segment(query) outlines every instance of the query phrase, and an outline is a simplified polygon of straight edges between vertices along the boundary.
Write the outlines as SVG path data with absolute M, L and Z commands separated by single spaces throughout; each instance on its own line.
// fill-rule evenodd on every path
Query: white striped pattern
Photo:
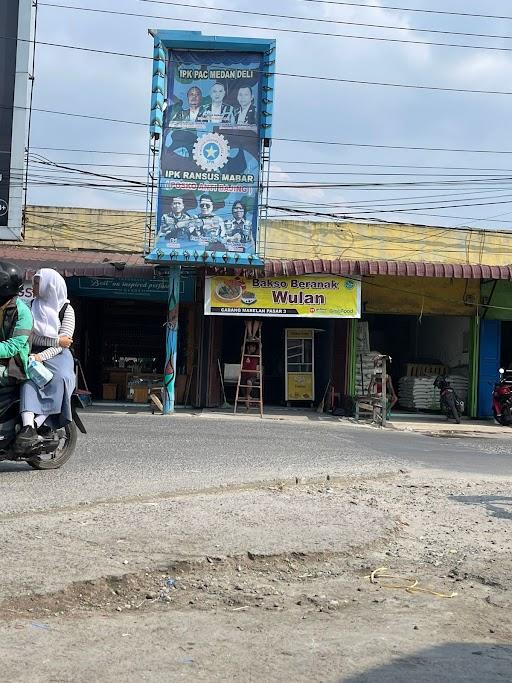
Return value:
M 58 345 L 59 341 L 58 338 L 42 337 L 44 336 L 33 335 L 32 340 L 32 346 L 45 347 L 47 348 L 39 354 L 42 361 L 50 359 L 61 353 L 63 349 Z M 59 331 L 59 336 L 66 335 L 73 338 L 75 327 L 75 313 L 71 304 L 68 304 L 64 314 L 62 322 Z

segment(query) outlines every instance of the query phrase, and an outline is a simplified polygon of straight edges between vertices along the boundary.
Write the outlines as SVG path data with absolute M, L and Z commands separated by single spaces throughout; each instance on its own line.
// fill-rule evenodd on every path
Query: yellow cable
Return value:
M 382 587 L 387 588 L 402 589 L 411 594 L 422 592 L 441 598 L 452 598 L 457 596 L 456 591 L 449 594 L 443 593 L 419 586 L 419 581 L 415 579 L 411 585 L 379 583 L 379 580 L 383 578 L 396 579 L 407 582 L 412 580 L 404 577 L 388 574 L 388 567 L 379 567 L 373 571 L 367 576 L 365 578 L 369 579 L 372 584 L 378 584 Z

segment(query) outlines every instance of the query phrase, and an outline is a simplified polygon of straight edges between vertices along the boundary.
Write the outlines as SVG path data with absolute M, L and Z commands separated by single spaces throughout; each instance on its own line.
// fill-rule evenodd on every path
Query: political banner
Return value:
M 198 262 L 204 254 L 216 255 L 220 263 L 224 256 L 235 262 L 246 263 L 255 257 L 258 237 L 258 201 L 260 174 L 260 150 L 265 133 L 260 125 L 265 101 L 263 90 L 265 55 L 263 51 L 181 50 L 169 49 L 167 55 L 167 83 L 161 145 L 156 237 L 149 260 L 166 260 L 170 254 L 174 262 Z
M 209 276 L 205 278 L 205 304 L 204 311 L 206 315 L 218 315 L 264 317 L 352 318 L 360 318 L 361 310 L 361 284 L 359 280 L 329 275 L 309 275 L 303 276 L 268 277 L 218 276 Z

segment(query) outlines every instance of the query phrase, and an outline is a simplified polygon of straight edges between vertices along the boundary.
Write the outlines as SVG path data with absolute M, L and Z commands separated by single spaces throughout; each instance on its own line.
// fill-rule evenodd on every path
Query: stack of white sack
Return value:
M 434 386 L 435 376 L 428 377 L 402 377 L 399 381 L 398 394 L 400 406 L 407 409 L 422 410 L 440 410 L 440 394 L 439 389 Z M 459 374 L 451 374 L 446 376 L 446 380 L 456 393 L 459 399 L 466 403 L 468 394 L 469 381 L 467 377 Z
M 468 377 L 461 375 L 451 374 L 447 375 L 446 379 L 457 395 L 459 399 L 466 403 L 467 402 L 469 383 Z
M 374 366 L 374 358 L 383 354 L 378 351 L 371 351 L 366 354 L 358 354 L 356 362 L 356 392 L 358 395 L 362 395 L 366 394 L 372 378 L 374 375 L 375 364 Z
M 403 408 L 417 410 L 440 410 L 440 405 L 439 391 L 434 385 L 435 377 L 410 377 L 406 376 L 399 379 L 398 393 L 399 405 Z

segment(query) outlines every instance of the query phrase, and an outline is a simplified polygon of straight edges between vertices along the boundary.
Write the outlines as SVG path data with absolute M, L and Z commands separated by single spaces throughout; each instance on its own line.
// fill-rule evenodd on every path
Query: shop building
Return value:
M 204 310 L 209 332 L 207 340 L 209 365 L 207 373 L 206 405 L 218 405 L 223 388 L 228 397 L 236 391 L 234 387 L 241 361 L 242 345 L 247 321 L 256 320 L 261 326 L 264 402 L 268 405 L 314 405 L 329 391 L 340 401 L 346 387 L 348 350 L 351 320 L 359 317 L 361 306 L 361 284 L 358 278 L 322 273 L 289 276 L 282 272 L 276 277 L 256 271 L 252 274 L 210 275 L 206 277 Z
M 121 253 L 85 250 L 73 251 L 65 249 L 53 250 L 21 247 L 3 246 L 0 250 L 0 258 L 17 262 L 25 271 L 24 298 L 31 299 L 31 278 L 40 267 L 50 267 L 59 271 L 66 279 L 69 297 L 76 312 L 76 328 L 74 338 L 74 352 L 82 367 L 89 389 L 96 400 L 132 401 L 146 403 L 148 391 L 154 386 L 161 386 L 165 352 L 165 324 L 167 312 L 167 280 L 155 274 L 154 268 L 145 264 L 141 256 Z M 190 403 L 197 404 L 196 392 L 197 376 L 191 383 L 193 368 L 197 363 L 197 318 L 200 312 L 196 299 L 196 277 L 185 272 L 181 280 L 181 294 L 180 322 L 182 333 L 179 349 L 177 387 L 179 403 L 184 400 L 187 385 Z
M 410 243 L 412 226 L 330 225 L 276 220 L 267 227 L 268 243 L 264 269 L 218 265 L 181 267 L 176 393 L 177 402 L 200 407 L 222 405 L 221 375 L 225 366 L 239 363 L 244 324 L 242 316 L 205 314 L 205 278 L 212 275 L 283 277 L 341 276 L 361 282 L 361 306 L 359 319 L 264 317 L 263 326 L 264 399 L 267 404 L 287 405 L 287 330 L 291 330 L 290 347 L 301 346 L 301 366 L 314 369 L 306 405 L 319 403 L 329 381 L 337 401 L 360 393 L 362 341 L 366 350 L 387 353 L 393 358 L 390 370 L 397 392 L 401 377 L 407 377 L 413 366 L 442 366 L 448 372 L 467 377 L 467 402 L 469 415 L 484 417 L 490 415 L 490 397 L 499 366 L 509 366 L 512 359 L 512 284 L 504 234 L 470 230 L 457 232 L 457 242 L 448 244 L 437 228 L 414 226 L 414 244 Z M 40 266 L 54 267 L 66 277 L 78 320 L 75 347 L 96 400 L 115 396 L 117 401 L 133 400 L 133 386 L 137 380 L 161 382 L 165 355 L 165 326 L 167 318 L 167 276 L 143 260 L 144 220 L 140 214 L 64 208 L 30 207 L 24 245 L 3 243 L 0 257 L 16 261 L 26 269 L 27 283 Z M 351 235 L 343 260 L 336 256 L 347 235 Z M 378 236 L 386 235 L 387 260 L 378 257 L 383 245 Z M 121 249 L 117 249 L 116 225 L 122 231 Z M 128 222 L 137 229 L 132 233 L 122 229 Z M 282 259 L 277 245 L 282 245 L 282 254 L 292 255 L 293 259 Z M 404 260 L 415 246 L 414 260 Z
M 470 415 L 477 415 L 480 320 L 480 269 L 476 268 L 431 264 L 401 264 L 394 262 L 304 260 L 288 261 L 272 260 L 266 262 L 265 273 L 269 280 L 296 276 L 303 279 L 333 276 L 360 282 L 361 301 L 359 314 L 345 319 L 328 318 L 261 316 L 263 327 L 263 373 L 265 403 L 272 405 L 290 404 L 287 376 L 288 347 L 299 353 L 296 347 L 302 345 L 302 364 L 313 370 L 312 387 L 302 403 L 319 402 L 328 384 L 336 406 L 343 406 L 347 400 L 366 391 L 369 379 L 361 369 L 361 363 L 367 363 L 365 355 L 377 352 L 392 356 L 390 373 L 398 391 L 402 377 L 432 377 L 437 372 L 459 378 Z M 221 368 L 239 363 L 246 317 L 237 312 L 233 316 L 225 306 L 211 317 L 207 300 L 205 323 L 206 334 L 203 343 L 203 405 L 215 406 L 222 404 Z M 288 330 L 296 340 L 309 338 L 313 341 L 301 344 L 287 341 Z M 418 406 L 430 410 L 436 406 Z

